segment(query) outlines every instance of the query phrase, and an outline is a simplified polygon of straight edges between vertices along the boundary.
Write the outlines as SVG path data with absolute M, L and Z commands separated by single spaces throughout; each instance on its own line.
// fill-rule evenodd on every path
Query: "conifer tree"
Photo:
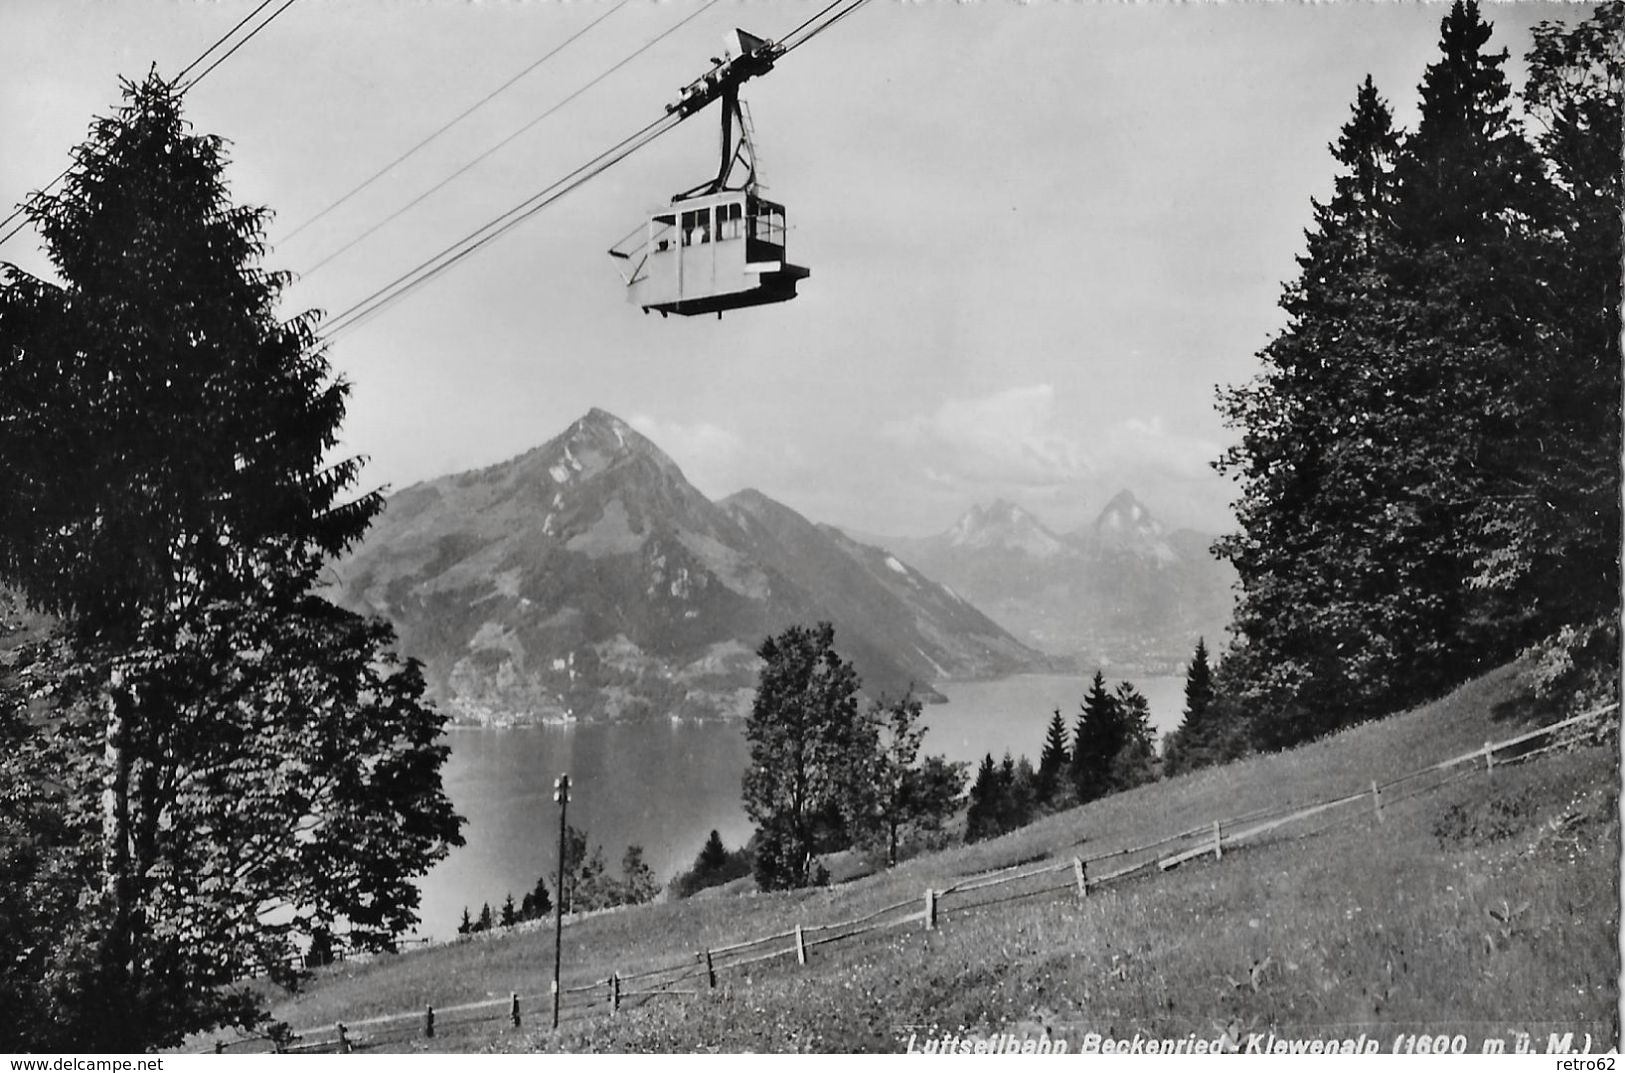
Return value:
M 468 935 L 473 929 L 473 923 L 469 909 L 466 905 L 463 909 L 462 918 L 457 930 L 459 935 Z
M 1106 687 L 1103 673 L 1097 669 L 1083 701 L 1076 726 L 1069 775 L 1079 803 L 1091 801 L 1108 792 L 1112 761 L 1122 743 L 1121 715 L 1117 700 Z
M 1130 789 L 1153 780 L 1156 773 L 1153 764 L 1155 754 L 1151 731 L 1149 701 L 1130 682 L 1123 681 L 1114 689 L 1113 697 L 1118 715 L 1118 745 L 1112 756 L 1108 780 L 1109 789 L 1114 793 Z
M 553 912 L 554 907 L 545 876 L 540 876 L 537 880 L 532 892 L 529 896 L 531 903 L 531 917 L 537 919 L 543 919 Z
M 500 909 L 499 923 L 501 927 L 506 928 L 511 927 L 520 920 L 511 892 L 509 891 Z
M 1035 794 L 1037 802 L 1042 805 L 1047 805 L 1054 801 L 1069 768 L 1071 758 L 1066 727 L 1060 711 L 1056 708 L 1048 725 L 1035 780 Z
M 970 790 L 966 821 L 965 842 L 974 842 L 992 837 L 999 833 L 999 811 L 1002 792 L 994 760 L 988 752 L 979 766 Z
M 1369 451 L 1386 449 L 1367 432 L 1371 409 L 1392 402 L 1382 371 L 1390 356 L 1387 265 L 1393 250 L 1394 169 L 1401 142 L 1386 105 L 1369 75 L 1358 88 L 1350 117 L 1329 150 L 1340 167 L 1330 202 L 1311 201 L 1315 221 L 1297 279 L 1286 286 L 1281 301 L 1289 324 L 1259 355 L 1265 370 L 1250 383 L 1220 392 L 1219 410 L 1242 438 L 1220 458 L 1218 468 L 1241 484 L 1234 510 L 1241 530 L 1218 541 L 1214 550 L 1235 565 L 1240 584 L 1233 625 L 1236 638 L 1226 663 L 1252 717 L 1251 733 L 1262 745 L 1279 745 L 1313 735 L 1354 712 L 1369 714 L 1363 689 L 1383 692 L 1379 679 L 1393 655 L 1373 608 L 1350 608 L 1348 593 L 1366 593 L 1368 604 L 1390 599 L 1396 609 L 1404 607 L 1402 580 L 1385 572 L 1381 548 L 1348 549 L 1352 534 L 1387 531 L 1394 505 L 1372 487 L 1383 466 Z M 1387 594 L 1372 592 L 1374 583 L 1388 585 Z
M 728 862 L 729 854 L 716 829 L 712 829 L 706 842 L 696 860 L 696 868 L 711 871 L 721 870 Z
M 1541 316 L 1544 332 L 1525 381 L 1529 427 L 1539 433 L 1523 452 L 1524 484 L 1540 493 L 1507 499 L 1503 548 L 1484 562 L 1476 581 L 1486 588 L 1517 594 L 1525 601 L 1538 632 L 1552 634 L 1558 650 L 1542 662 L 1572 669 L 1558 677 L 1579 690 L 1582 705 L 1610 693 L 1618 678 L 1621 392 L 1619 269 L 1622 259 L 1621 200 L 1622 115 L 1625 105 L 1625 4 L 1609 3 L 1593 6 L 1589 18 L 1573 25 L 1548 21 L 1535 27 L 1525 92 L 1526 107 L 1546 165 L 1552 218 L 1538 257 L 1529 265 L 1546 285 L 1535 292 L 1547 300 Z
M 1174 734 L 1165 759 L 1165 772 L 1170 775 L 1183 771 L 1191 771 L 1214 762 L 1214 740 L 1217 730 L 1209 717 L 1214 698 L 1213 677 L 1204 638 L 1199 638 L 1186 672 L 1184 692 L 1185 700 L 1181 722 Z
M 25 208 L 44 240 L 59 283 L 0 267 L 0 582 L 17 588 L 34 608 L 60 616 L 68 658 L 51 688 L 51 735 L 33 735 L 17 785 L 51 786 L 61 806 L 50 825 L 59 875 L 84 891 L 74 927 L 56 931 L 30 962 L 44 1016 L 12 1022 L 27 1050 L 67 1041 L 80 1050 L 134 1051 L 177 1044 L 186 1034 L 227 1023 L 249 1028 L 265 1013 L 254 993 L 228 985 L 255 973 L 291 984 L 299 945 L 323 929 L 350 949 L 388 950 L 416 920 L 416 876 L 461 839 L 440 783 L 442 717 L 424 702 L 420 667 L 395 655 L 389 626 L 342 611 L 314 594 L 323 562 L 358 539 L 383 502 L 376 493 L 344 501 L 360 462 L 326 458 L 337 443 L 348 386 L 332 377 L 310 314 L 280 321 L 275 308 L 287 276 L 259 266 L 267 212 L 230 203 L 221 139 L 192 134 L 182 117 L 180 92 L 155 74 L 127 88 L 119 113 L 96 121 L 58 193 L 36 195 Z

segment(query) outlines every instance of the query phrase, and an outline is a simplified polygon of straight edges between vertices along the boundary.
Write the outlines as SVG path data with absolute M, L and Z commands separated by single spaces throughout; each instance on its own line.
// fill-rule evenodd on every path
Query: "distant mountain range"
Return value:
M 1211 648 L 1221 644 L 1230 617 L 1233 570 L 1209 552 L 1213 537 L 1190 530 L 1169 531 L 1126 489 L 1110 499 L 1090 526 L 1064 535 L 1053 532 L 1030 512 L 1006 500 L 972 508 L 949 531 L 926 538 L 875 538 L 910 565 L 948 585 L 1026 642 L 1053 654 L 1075 659 L 1083 671 L 1100 665 L 1149 673 L 1172 673 L 1191 653 L 1198 637 L 1206 637 Z
M 420 483 L 395 494 L 363 542 L 335 566 L 334 598 L 342 605 L 389 618 L 399 633 L 401 651 L 423 660 L 431 692 L 459 721 L 500 724 L 579 719 L 728 718 L 748 713 L 759 663 L 754 651 L 766 637 L 792 624 L 833 621 L 838 651 L 854 663 L 868 694 L 899 693 L 911 685 L 930 698 L 929 682 L 1055 669 L 1058 662 L 1019 641 L 968 602 L 892 555 L 806 518 L 757 491 L 744 491 L 714 504 L 693 487 L 660 449 L 615 416 L 595 409 L 546 444 L 500 465 Z

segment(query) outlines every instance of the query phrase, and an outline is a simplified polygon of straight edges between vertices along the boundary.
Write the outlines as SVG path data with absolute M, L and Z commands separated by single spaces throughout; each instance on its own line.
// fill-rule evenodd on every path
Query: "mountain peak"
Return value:
M 986 507 L 978 504 L 971 507 L 946 534 L 948 544 L 958 547 L 997 548 L 1021 552 L 1036 557 L 1048 557 L 1062 550 L 1062 541 L 1051 532 L 1033 515 L 1015 503 L 1001 498 Z
M 1094 521 L 1092 532 L 1096 546 L 1104 551 L 1123 552 L 1165 563 L 1173 561 L 1178 557 L 1165 539 L 1166 531 L 1160 522 L 1155 519 L 1129 489 L 1123 489 L 1111 498 Z

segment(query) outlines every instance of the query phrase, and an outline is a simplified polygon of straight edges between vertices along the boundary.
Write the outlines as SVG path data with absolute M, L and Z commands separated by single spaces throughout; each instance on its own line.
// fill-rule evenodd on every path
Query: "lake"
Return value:
M 611 872 L 617 875 L 624 846 L 637 842 L 662 883 L 691 863 L 713 828 L 731 849 L 742 845 L 752 831 L 740 801 L 740 782 L 750 758 L 741 723 L 590 724 L 508 729 L 454 729 L 446 736 L 452 751 L 443 773 L 446 790 L 465 822 L 465 844 L 423 877 L 420 934 L 442 939 L 454 933 L 465 904 L 475 916 L 485 901 L 495 910 L 510 891 L 517 903 L 543 873 L 553 889 L 559 816 L 552 799 L 554 779 L 568 771 L 573 785 L 568 822 L 586 831 L 592 844 L 602 844 Z M 975 764 L 985 753 L 1026 755 L 1036 764 L 1051 713 L 1059 707 L 1070 732 L 1089 679 L 1056 675 L 1025 675 L 984 682 L 953 682 L 937 685 L 950 702 L 926 707 L 924 751 Z M 1133 682 L 1149 700 L 1156 737 L 1178 725 L 1183 705 L 1183 677 L 1145 677 Z

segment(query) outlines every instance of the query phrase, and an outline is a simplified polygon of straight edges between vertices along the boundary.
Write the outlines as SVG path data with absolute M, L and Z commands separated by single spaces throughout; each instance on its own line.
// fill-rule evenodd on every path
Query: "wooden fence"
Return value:
M 953 906 L 955 914 L 1066 890 L 1082 900 L 1101 885 L 1155 869 L 1165 871 L 1206 855 L 1221 861 L 1224 851 L 1280 828 L 1368 801 L 1374 821 L 1382 822 L 1383 808 L 1481 771 L 1491 775 L 1497 765 L 1524 761 L 1558 747 L 1553 744 L 1498 761 L 1495 755 L 1616 711 L 1618 704 L 1609 704 L 1500 742 L 1486 742 L 1482 748 L 1333 799 L 1268 808 L 1213 821 L 1144 844 L 1027 867 L 1021 864 L 966 876 L 955 882 L 839 922 L 796 925 L 788 930 L 727 945 L 705 948 L 658 965 L 562 988 L 560 1018 L 577 1019 L 606 1011 L 613 1016 L 628 1002 L 678 995 L 691 996 L 717 988 L 722 974 L 782 959 L 805 966 L 814 948 L 884 930 L 912 925 L 931 931 L 941 926 L 943 901 L 1007 887 L 994 896 L 962 901 Z M 528 1007 L 514 991 L 504 997 L 374 1017 L 294 1032 L 249 1036 L 215 1045 L 215 1053 L 255 1051 L 347 1053 L 495 1022 L 521 1027 L 526 1016 L 551 1017 L 551 993 L 527 997 Z M 1415 783 L 1407 792 L 1394 795 L 1395 788 Z M 1305 833 L 1316 834 L 1331 823 Z

